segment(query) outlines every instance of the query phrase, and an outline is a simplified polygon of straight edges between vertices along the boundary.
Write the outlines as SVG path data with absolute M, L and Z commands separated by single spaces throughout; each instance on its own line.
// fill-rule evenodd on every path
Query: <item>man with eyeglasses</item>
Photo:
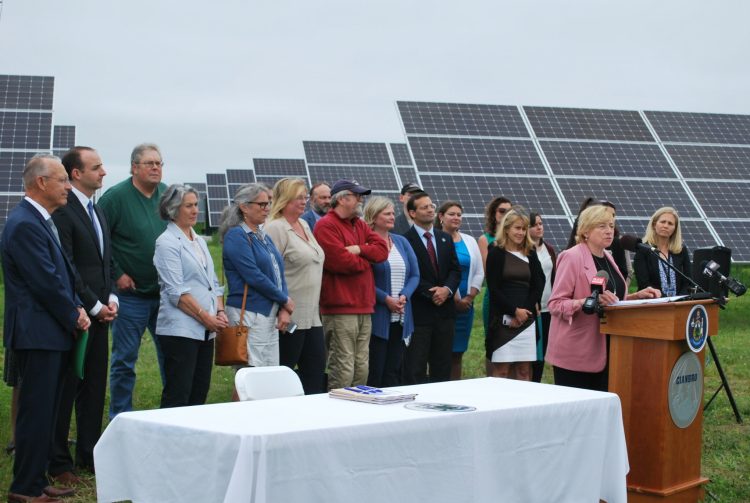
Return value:
M 333 184 L 331 210 L 315 225 L 314 236 L 325 252 L 325 256 L 320 301 L 320 309 L 328 351 L 328 390 L 366 384 L 369 370 L 369 342 L 371 331 L 371 315 L 374 311 L 375 301 L 375 286 L 371 264 L 386 261 L 389 251 L 388 244 L 362 220 L 362 199 L 372 191 L 353 180 L 339 180 Z
M 304 220 L 308 223 L 310 229 L 313 230 L 317 222 L 330 210 L 331 204 L 331 188 L 327 182 L 320 182 L 313 185 L 310 191 L 310 208 L 302 214 L 300 218 Z
M 456 315 L 454 302 L 451 300 L 461 281 L 461 271 L 452 237 L 441 230 L 434 228 L 435 206 L 426 192 L 419 192 L 412 195 L 407 203 L 407 210 L 414 224 L 405 235 L 415 252 L 420 272 L 420 282 L 411 299 L 415 326 L 411 341 L 405 353 L 404 366 L 404 384 L 419 384 L 427 382 L 427 368 L 429 364 L 429 382 L 438 382 L 450 380 L 452 351 Z
M 63 379 L 77 332 L 89 329 L 90 320 L 75 292 L 75 270 L 63 251 L 58 230 L 51 217 L 55 211 L 66 204 L 71 186 L 65 170 L 57 157 L 47 154 L 38 154 L 27 163 L 23 172 L 25 196 L 9 215 L 3 231 L 1 245 L 5 292 L 4 345 L 13 350 L 21 381 L 15 440 L 15 452 L 12 481 L 7 499 L 10 503 L 27 501 L 56 502 L 74 493 L 73 489 L 49 486 L 45 474 L 49 460 L 55 421 L 61 395 Z
M 159 306 L 159 292 L 158 277 L 153 261 L 156 240 L 166 227 L 166 221 L 160 219 L 158 209 L 159 200 L 167 186 L 161 182 L 163 163 L 161 153 L 157 145 L 145 142 L 135 147 L 131 155 L 131 177 L 110 188 L 98 202 L 110 226 L 116 285 L 120 306 L 118 316 L 112 324 L 112 351 L 110 371 L 110 401 L 109 414 L 110 420 L 121 412 L 132 410 L 132 396 L 136 378 L 135 367 L 143 334 L 147 327 L 156 347 L 158 361 L 163 384 L 163 357 L 155 333 L 156 320 Z

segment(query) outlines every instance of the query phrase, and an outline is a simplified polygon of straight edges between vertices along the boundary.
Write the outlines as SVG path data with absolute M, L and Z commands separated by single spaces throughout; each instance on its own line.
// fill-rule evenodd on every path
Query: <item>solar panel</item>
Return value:
M 750 179 L 750 148 L 744 147 L 687 145 L 673 145 L 664 145 L 683 177 L 688 178 L 719 179 Z
M 473 237 L 477 239 L 483 234 L 484 219 L 482 216 L 470 215 L 466 215 L 462 217 L 462 221 L 460 231 Z
M 8 109 L 27 110 L 52 110 L 54 89 L 54 77 L 36 76 L 0 75 L 0 108 Z
M 611 201 L 616 207 L 618 216 L 649 218 L 655 210 L 663 206 L 671 206 L 677 209 L 683 217 L 700 217 L 699 213 L 680 183 L 676 181 L 661 180 L 623 179 L 557 178 L 557 182 L 564 196 L 572 215 L 576 215 L 581 202 L 587 197 L 594 197 Z
M 642 141 L 654 142 L 654 139 L 638 112 L 634 111 L 548 107 L 523 107 L 537 138 L 555 138 L 601 140 Z
M 409 143 L 420 172 L 446 172 L 501 173 L 524 174 L 547 174 L 532 142 L 527 140 L 511 140 L 464 138 L 424 137 L 409 137 Z
M 688 185 L 706 214 L 710 218 L 735 218 L 750 219 L 750 185 L 750 181 L 689 181 Z
M 399 167 L 397 170 L 399 175 L 401 187 L 408 183 L 415 183 L 419 185 L 419 180 L 417 176 L 417 170 L 414 168 Z
M 223 173 L 211 174 L 206 174 L 207 184 L 207 193 L 208 227 L 218 227 L 220 222 L 221 214 L 230 201 L 230 195 L 227 186 L 227 175 Z M 235 195 L 231 193 L 231 198 Z
M 391 161 L 385 143 L 353 142 L 304 141 L 303 144 L 308 165 L 313 163 L 320 164 L 370 165 L 378 165 L 391 166 Z
M 739 144 L 750 145 L 750 115 L 742 115 L 704 113 L 646 111 L 645 114 L 661 141 L 668 142 Z
M 8 195 L 4 194 L 0 194 L 0 234 L 3 229 L 9 214 L 12 210 L 24 196 L 21 194 L 12 194 Z
M 709 230 L 705 222 L 701 221 L 691 221 L 681 220 L 680 225 L 684 242 L 691 254 L 693 250 L 700 248 L 705 248 L 717 246 L 717 242 Z
M 23 192 L 24 190 L 22 178 L 22 174 L 25 164 L 33 155 L 33 153 L 27 152 L 0 151 L 0 192 Z
M 464 175 L 420 174 L 423 188 L 429 193 L 436 204 L 449 199 L 456 200 L 462 203 L 465 213 L 482 214 L 487 203 L 495 197 L 502 195 L 512 200 L 514 204 L 519 204 L 530 210 L 537 211 L 542 214 L 563 215 L 564 210 L 554 190 L 551 182 L 548 178 L 540 177 L 536 178 L 511 176 L 507 177 L 501 177 L 481 175 Z
M 365 168 L 358 166 L 336 166 L 308 164 L 310 176 L 313 180 L 326 180 L 332 183 L 340 179 L 352 179 L 356 180 L 364 186 L 374 190 L 401 190 L 392 167 L 381 167 L 373 166 Z
M 256 182 L 255 174 L 253 170 L 249 169 L 226 169 L 228 194 L 233 198 L 235 193 L 244 185 Z
M 198 223 L 206 224 L 206 212 L 207 184 L 200 182 L 189 182 L 186 184 L 195 189 L 198 193 L 198 200 L 199 214 L 197 220 Z
M 413 162 L 407 144 L 397 143 L 391 143 L 390 146 L 396 166 L 412 166 Z
M 75 126 L 61 125 L 55 125 L 53 129 L 53 141 L 52 143 L 53 149 L 64 150 L 68 150 L 75 146 L 76 130 Z
M 397 104 L 406 134 L 445 135 L 508 137 L 528 137 L 529 133 L 517 108 L 512 106 L 421 102 L 399 101 Z
M 378 191 L 373 190 L 369 197 L 372 196 L 380 196 L 385 197 L 389 199 L 393 202 L 395 211 L 397 215 L 402 212 L 403 207 L 401 202 L 399 201 L 399 197 L 400 193 L 396 192 L 392 192 Z
M 714 220 L 712 225 L 722 240 L 724 245 L 732 250 L 732 259 L 735 261 L 750 262 L 750 221 L 722 221 Z
M 307 172 L 304 159 L 278 159 L 254 158 L 253 162 L 256 176 L 278 176 L 279 178 L 288 177 L 299 177 L 307 180 Z
M 540 141 L 540 145 L 554 174 L 559 175 L 641 177 L 675 178 L 675 174 L 664 155 L 656 144 L 611 143 L 595 142 Z
M 52 122 L 52 112 L 28 112 L 9 110 L 4 111 L 0 110 L 0 148 L 11 149 L 49 150 L 51 146 Z

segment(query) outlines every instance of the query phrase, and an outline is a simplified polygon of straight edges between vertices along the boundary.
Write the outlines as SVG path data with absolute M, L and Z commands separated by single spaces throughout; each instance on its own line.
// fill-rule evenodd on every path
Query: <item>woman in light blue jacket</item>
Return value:
M 372 330 L 370 344 L 368 385 L 379 387 L 397 386 L 401 384 L 401 371 L 404 349 L 404 340 L 410 338 L 414 330 L 414 324 L 410 299 L 419 284 L 419 268 L 416 256 L 409 242 L 402 236 L 389 233 L 395 223 L 395 214 L 393 202 L 385 197 L 375 196 L 368 199 L 364 212 L 364 218 L 374 231 L 384 239 L 389 246 L 389 255 L 386 261 L 372 265 L 374 275 L 376 295 L 375 311 L 372 316 Z
M 212 259 L 204 240 L 195 233 L 192 227 L 196 222 L 198 214 L 198 194 L 193 188 L 185 185 L 175 184 L 167 188 L 160 201 L 159 210 L 162 218 L 169 221 L 167 228 L 157 239 L 153 261 L 158 273 L 160 288 L 160 303 L 156 330 L 164 355 L 165 382 L 161 400 L 161 408 L 189 405 L 199 405 L 205 403 L 210 383 L 215 333 L 217 329 L 228 326 L 228 322 L 223 305 L 223 291 L 217 280 Z

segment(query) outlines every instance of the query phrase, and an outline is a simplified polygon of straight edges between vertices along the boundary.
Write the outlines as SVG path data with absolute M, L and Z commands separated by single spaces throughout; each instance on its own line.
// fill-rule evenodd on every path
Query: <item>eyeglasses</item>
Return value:
M 300 195 L 302 196 L 298 196 L 294 199 L 295 201 L 306 202 L 311 198 L 305 195 Z
M 498 207 L 496 210 L 497 213 L 504 214 L 509 210 L 508 208 Z
M 48 179 L 52 179 L 57 181 L 64 185 L 70 183 L 70 180 L 68 176 L 60 177 L 59 178 L 50 176 L 48 175 L 42 175 L 41 174 L 42 178 Z
M 260 202 L 251 201 L 246 203 L 247 204 L 254 204 L 258 205 L 261 209 L 265 209 L 268 208 L 271 203 L 272 202 Z
M 160 168 L 161 168 L 165 165 L 162 161 L 148 161 L 146 162 L 142 162 L 136 163 L 139 165 L 145 166 L 151 168 L 155 167 Z

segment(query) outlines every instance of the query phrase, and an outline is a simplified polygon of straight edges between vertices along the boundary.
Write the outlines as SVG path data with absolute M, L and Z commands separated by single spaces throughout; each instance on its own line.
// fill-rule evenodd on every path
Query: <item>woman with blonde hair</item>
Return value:
M 579 216 L 576 234 L 576 245 L 562 252 L 558 258 L 554 285 L 548 305 L 552 317 L 546 359 L 553 367 L 555 384 L 607 392 L 607 337 L 600 332 L 599 318 L 594 314 L 587 314 L 582 311 L 582 306 L 591 293 L 591 281 L 594 276 L 601 275 L 598 271 L 605 271 L 607 279 L 604 291 L 599 296 L 599 304 L 605 306 L 624 299 L 640 299 L 660 297 L 660 292 L 654 288 L 648 287 L 632 294 L 627 294 L 626 282 L 610 253 L 605 249 L 612 244 L 615 233 L 615 220 L 610 210 L 604 205 L 594 205 L 583 210 Z
M 308 198 L 308 192 L 303 180 L 296 178 L 283 178 L 274 185 L 269 221 L 264 228 L 283 258 L 285 277 L 289 294 L 296 302 L 293 321 L 297 328 L 279 333 L 279 364 L 297 369 L 306 394 L 324 393 L 325 347 L 322 324 L 319 312 L 319 301 L 325 255 L 312 233 L 306 221 L 301 218 Z
M 402 385 L 401 371 L 404 349 L 404 340 L 412 335 L 414 328 L 411 303 L 410 299 L 419 284 L 419 268 L 416 255 L 407 239 L 400 235 L 391 232 L 395 224 L 395 212 L 393 202 L 385 197 L 375 196 L 369 198 L 364 209 L 364 221 L 388 244 L 389 254 L 386 261 L 372 264 L 375 283 L 376 301 L 375 310 L 372 316 L 372 332 L 369 345 L 369 366 L 368 385 L 379 387 Z
M 545 281 L 544 274 L 535 250 L 535 245 L 528 234 L 529 222 L 528 216 L 517 206 L 505 213 L 498 227 L 494 244 L 487 254 L 486 273 L 490 307 L 489 332 L 486 341 L 486 357 L 491 363 L 492 376 L 531 380 L 531 362 L 536 360 L 535 322 Z
M 662 207 L 653 214 L 646 229 L 643 242 L 656 247 L 659 255 L 667 262 L 687 276 L 691 277 L 691 265 L 689 253 L 687 247 L 683 244 L 682 239 L 679 214 L 673 207 Z M 687 294 L 690 285 L 682 276 L 658 259 L 655 254 L 639 248 L 635 254 L 633 266 L 639 288 L 650 286 L 660 290 L 664 296 L 671 296 Z

